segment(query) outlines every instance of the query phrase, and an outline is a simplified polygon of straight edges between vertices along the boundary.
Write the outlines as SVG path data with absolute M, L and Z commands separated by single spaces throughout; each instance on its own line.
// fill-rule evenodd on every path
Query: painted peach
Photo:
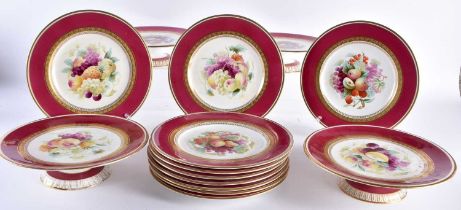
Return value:
M 212 140 L 208 143 L 213 147 L 220 147 L 225 146 L 226 143 L 222 140 Z

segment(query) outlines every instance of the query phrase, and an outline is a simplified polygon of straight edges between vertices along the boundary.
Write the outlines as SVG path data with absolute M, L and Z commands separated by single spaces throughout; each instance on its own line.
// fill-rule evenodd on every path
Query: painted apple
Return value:
M 361 77 L 363 78 L 358 78 L 355 82 L 355 86 L 357 90 L 362 91 L 364 91 L 368 89 L 368 86 L 366 82 L 365 78 Z
M 356 69 L 352 69 L 348 71 L 347 75 L 351 80 L 355 80 L 359 78 L 361 76 L 362 72 L 360 70 Z
M 355 85 L 353 81 L 350 78 L 346 77 L 343 80 L 343 84 L 345 88 L 351 90 L 355 89 Z

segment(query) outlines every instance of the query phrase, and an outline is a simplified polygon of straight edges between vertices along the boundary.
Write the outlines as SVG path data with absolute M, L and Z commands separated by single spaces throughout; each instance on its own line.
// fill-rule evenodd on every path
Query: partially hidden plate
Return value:
M 175 47 L 170 60 L 169 73 L 170 86 L 176 101 L 184 112 L 189 113 L 208 111 L 237 112 L 243 112 L 259 116 L 263 116 L 269 112 L 276 102 L 282 89 L 284 76 L 282 59 L 276 43 L 268 32 L 255 22 L 244 17 L 233 15 L 220 15 L 210 17 L 200 21 L 189 28 L 180 38 Z
M 306 139 L 304 148 L 307 155 L 312 161 L 322 168 L 345 179 L 339 184 L 342 190 L 353 197 L 366 201 L 378 203 L 385 203 L 398 201 L 404 198 L 407 192 L 403 189 L 432 185 L 443 182 L 452 177 L 456 169 L 456 165 L 453 158 L 444 150 L 438 146 L 422 138 L 404 132 L 382 127 L 359 125 L 343 125 L 326 128 L 315 132 Z
M 173 47 L 179 39 L 182 34 L 186 30 L 183 28 L 174 27 L 166 26 L 140 26 L 135 28 L 138 30 L 141 36 L 145 42 L 148 47 Z
M 157 127 L 153 132 L 149 146 L 153 148 L 164 157 L 178 163 L 195 167 L 207 169 L 242 169 L 255 167 L 279 161 L 289 153 L 292 147 L 293 141 L 290 133 L 282 126 L 272 121 L 255 116 L 241 113 L 219 112 L 212 112 L 208 113 L 198 113 L 177 117 L 167 121 Z
M 109 174 L 103 167 L 128 157 L 138 151 L 147 143 L 148 137 L 147 131 L 138 123 L 120 117 L 96 114 L 72 114 L 46 118 L 26 124 L 8 133 L 2 140 L 0 153 L 3 158 L 19 166 L 47 171 L 42 180 L 44 184 L 55 188 L 68 190 L 79 189 L 93 186 L 107 178 Z
M 273 32 L 271 34 L 275 40 L 281 52 L 307 52 L 316 39 L 315 37 L 304 35 L 299 34 L 283 33 Z
M 392 127 L 399 123 L 410 111 L 416 98 L 418 90 L 418 69 L 416 61 L 411 50 L 404 40 L 397 33 L 386 27 L 373 22 L 361 21 L 353 21 L 338 25 L 328 30 L 315 41 L 305 58 L 301 76 L 301 86 L 304 99 L 310 111 L 325 126 L 348 124 L 365 124 L 388 127 Z
M 148 92 L 151 76 L 151 63 L 147 49 L 139 34 L 129 23 L 114 15 L 103 11 L 85 10 L 66 14 L 56 19 L 43 29 L 34 42 L 29 55 L 27 66 L 27 77 L 30 90 L 34 99 L 43 112 L 49 116 L 61 115 L 75 113 L 101 113 L 119 116 L 126 116 L 133 115 L 143 102 Z
M 157 67 L 168 66 L 172 51 L 174 46 L 182 34 L 186 30 L 182 28 L 164 26 L 140 26 L 135 28 L 137 29 L 141 36 L 148 47 L 150 55 L 152 59 L 152 66 Z

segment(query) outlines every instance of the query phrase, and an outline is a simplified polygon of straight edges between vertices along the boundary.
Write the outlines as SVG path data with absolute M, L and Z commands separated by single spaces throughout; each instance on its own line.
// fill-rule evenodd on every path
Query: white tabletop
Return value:
M 458 76 L 461 63 L 461 2 L 456 0 L 431 2 L 375 1 L 301 1 L 289 0 L 268 2 L 239 0 L 227 1 L 156 1 L 148 0 L 123 4 L 119 1 L 94 1 L 9 1 L 1 2 L 0 13 L 0 112 L 0 135 L 22 124 L 44 117 L 30 95 L 26 84 L 25 69 L 28 52 L 37 34 L 53 19 L 67 12 L 80 9 L 99 9 L 114 13 L 135 25 L 166 25 L 186 27 L 207 16 L 225 13 L 239 14 L 254 19 L 270 31 L 299 33 L 316 36 L 334 25 L 351 20 L 370 20 L 386 25 L 401 35 L 412 48 L 420 68 L 420 92 L 412 111 L 396 129 L 407 131 L 426 138 L 447 149 L 457 161 L 461 163 L 461 134 L 460 130 L 461 104 L 458 86 Z M 145 148 L 135 155 L 111 166 L 112 174 L 110 178 L 97 187 L 76 191 L 60 191 L 44 187 L 39 180 L 40 172 L 19 167 L 0 159 L 0 209 L 201 209 L 236 209 L 240 208 L 265 209 L 458 209 L 461 192 L 461 174 L 446 182 L 435 186 L 409 190 L 407 198 L 398 204 L 382 205 L 364 203 L 346 196 L 336 186 L 337 177 L 322 170 L 309 161 L 304 154 L 302 145 L 306 136 L 321 127 L 310 113 L 303 101 L 299 85 L 299 73 L 286 74 L 283 92 L 276 106 L 267 117 L 287 127 L 293 135 L 295 143 L 291 156 L 290 171 L 287 180 L 275 189 L 264 194 L 236 200 L 209 200 L 190 197 L 169 190 L 155 181 L 149 174 Z M 167 68 L 155 68 L 152 85 L 146 102 L 133 119 L 141 123 L 150 131 L 161 122 L 182 113 L 172 96 L 167 83 Z

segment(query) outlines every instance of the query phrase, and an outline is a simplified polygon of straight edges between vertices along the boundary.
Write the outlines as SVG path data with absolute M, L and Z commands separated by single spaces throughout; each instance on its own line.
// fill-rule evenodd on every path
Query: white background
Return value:
M 27 87 L 25 73 L 27 55 L 35 37 L 53 19 L 65 13 L 80 9 L 99 9 L 114 13 L 136 26 L 145 25 L 166 25 L 186 27 L 207 16 L 225 13 L 232 13 L 246 16 L 258 22 L 270 31 L 299 33 L 316 36 L 334 25 L 351 20 L 371 20 L 385 25 L 396 31 L 406 40 L 413 50 L 420 68 L 420 92 L 413 110 L 397 128 L 428 138 L 445 148 L 461 163 L 461 134 L 460 130 L 461 104 L 458 88 L 458 76 L 461 63 L 461 1 L 437 1 L 433 2 L 413 1 L 327 1 L 289 1 L 255 1 L 243 0 L 221 1 L 155 1 L 151 0 L 141 1 L 9 1 L 0 2 L 0 133 L 4 133 L 24 123 L 44 117 L 30 95 Z M 295 143 L 291 158 L 291 169 L 287 180 L 274 190 L 262 195 L 236 200 L 211 200 L 188 197 L 168 190 L 153 180 L 148 173 L 145 149 L 128 159 L 112 165 L 113 175 L 98 187 L 77 191 L 66 192 L 45 188 L 39 181 L 40 172 L 19 167 L 0 159 L 0 209 L 218 209 L 364 209 L 458 209 L 461 192 L 461 175 L 456 175 L 451 181 L 435 186 L 410 190 L 407 198 L 401 203 L 390 205 L 376 205 L 357 201 L 343 194 L 336 186 L 337 178 L 312 164 L 304 155 L 302 145 L 306 136 L 321 127 L 307 109 L 302 99 L 299 84 L 299 73 L 287 74 L 283 92 L 275 108 L 267 117 L 283 124 L 293 133 Z M 155 69 L 150 93 L 146 102 L 133 119 L 140 122 L 150 131 L 161 122 L 182 113 L 174 101 L 169 90 L 166 68 Z

